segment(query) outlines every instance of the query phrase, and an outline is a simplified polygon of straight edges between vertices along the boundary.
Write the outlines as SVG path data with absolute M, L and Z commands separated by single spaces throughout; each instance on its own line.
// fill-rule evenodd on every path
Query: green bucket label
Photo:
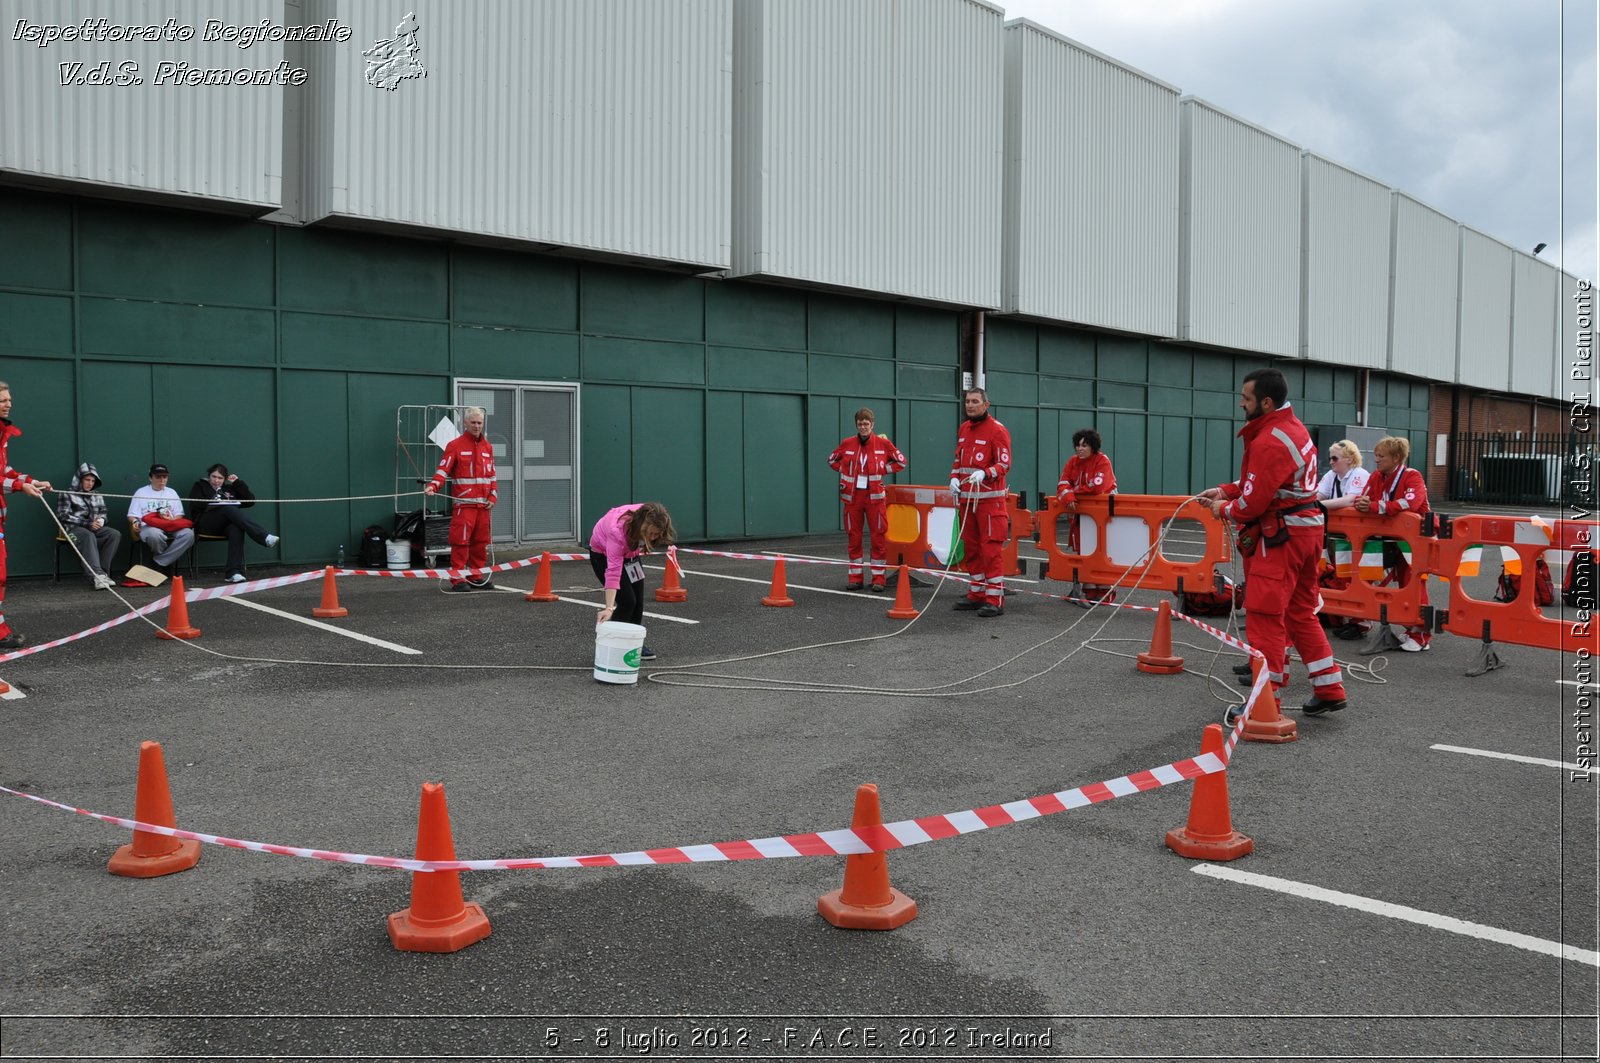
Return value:
M 623 657 L 623 662 L 628 666 L 635 669 L 639 666 L 640 656 L 640 649 L 636 648 L 626 652 Z

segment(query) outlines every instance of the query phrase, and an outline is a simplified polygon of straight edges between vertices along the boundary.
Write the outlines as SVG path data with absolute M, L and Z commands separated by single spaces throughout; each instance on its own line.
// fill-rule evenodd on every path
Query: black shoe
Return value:
M 23 648 L 26 644 L 26 640 L 24 636 L 14 631 L 13 633 L 0 640 L 0 650 L 8 651 Z
M 1251 663 L 1247 663 L 1234 665 L 1232 669 L 1233 673 L 1238 676 L 1253 676 L 1253 669 Z
M 847 582 L 845 589 L 848 591 L 860 591 L 865 589 L 864 584 L 859 582 Z
M 886 584 L 875 582 L 870 585 L 870 591 L 874 593 L 884 593 L 886 590 Z
M 1313 716 L 1344 709 L 1347 704 L 1346 699 L 1326 700 L 1314 695 L 1301 706 L 1306 715 Z
M 977 615 L 982 618 L 989 618 L 1001 616 L 1004 611 L 1002 607 L 997 607 L 991 604 L 983 604 L 977 611 Z
M 1240 685 L 1246 687 L 1253 687 L 1254 683 L 1254 678 L 1253 674 L 1247 673 L 1241 674 L 1237 672 L 1237 667 L 1235 670 Z
M 470 583 L 464 582 L 452 584 L 449 591 L 459 593 L 473 591 L 473 587 Z
M 967 611 L 978 610 L 985 604 L 980 600 L 976 600 L 968 598 L 963 598 L 955 603 L 952 608 L 956 611 Z
M 1354 623 L 1348 623 L 1334 629 L 1331 633 L 1338 639 L 1350 641 L 1359 640 L 1364 637 L 1365 633 L 1359 625 Z
M 640 651 L 640 661 L 652 661 L 657 659 L 657 655 L 655 651 L 647 645 L 643 645 Z
M 495 586 L 491 580 L 486 580 L 480 584 L 471 584 L 472 589 L 483 591 L 491 591 L 495 589 Z

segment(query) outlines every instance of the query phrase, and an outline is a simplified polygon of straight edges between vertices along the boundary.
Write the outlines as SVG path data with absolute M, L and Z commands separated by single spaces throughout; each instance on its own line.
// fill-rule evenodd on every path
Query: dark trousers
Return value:
M 612 619 L 618 622 L 642 625 L 644 606 L 644 580 L 630 581 L 624 572 L 616 596 L 616 608 Z M 606 555 L 591 550 L 590 555 L 591 564 L 598 578 L 604 583 L 608 560 Z
M 197 534 L 214 535 L 226 535 L 228 543 L 227 575 L 244 572 L 244 541 L 247 536 L 264 547 L 268 533 L 261 525 L 246 514 L 240 506 L 230 505 L 223 506 L 211 505 L 202 513 L 196 527 Z

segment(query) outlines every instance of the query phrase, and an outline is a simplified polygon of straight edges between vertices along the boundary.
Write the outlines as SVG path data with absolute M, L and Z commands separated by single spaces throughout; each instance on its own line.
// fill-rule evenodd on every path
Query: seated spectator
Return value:
M 1346 439 L 1332 444 L 1327 452 L 1331 470 L 1323 476 L 1318 486 L 1318 497 L 1325 511 L 1330 512 L 1353 506 L 1364 491 L 1370 473 L 1362 467 L 1362 453 L 1353 441 Z M 1319 581 L 1320 585 L 1331 590 L 1342 590 L 1347 588 L 1355 567 L 1350 541 L 1338 533 L 1328 532 L 1325 537 L 1326 549 Z M 1335 636 L 1344 639 L 1360 639 L 1367 626 L 1357 619 L 1322 613 L 1320 617 L 1325 625 L 1331 627 Z
M 189 497 L 198 534 L 224 536 L 228 539 L 228 555 L 225 576 L 226 582 L 239 583 L 245 581 L 244 540 L 247 535 L 258 544 L 270 548 L 277 544 L 279 536 L 268 531 L 242 511 L 256 504 L 256 497 L 244 480 L 230 473 L 225 465 L 218 463 L 208 467 L 206 479 L 194 482 Z
M 173 564 L 193 545 L 195 538 L 192 522 L 185 517 L 182 500 L 175 490 L 168 487 L 169 469 L 165 464 L 157 463 L 150 467 L 148 486 L 138 488 L 130 502 L 128 517 L 135 533 L 151 552 L 153 563 L 165 575 L 171 575 Z
M 1073 434 L 1074 456 L 1066 461 L 1058 486 L 1057 497 L 1064 511 L 1074 515 L 1069 524 L 1068 553 L 1081 554 L 1080 523 L 1076 517 L 1078 498 L 1085 495 L 1116 494 L 1116 480 L 1110 459 L 1102 451 L 1102 438 L 1094 428 L 1080 428 Z M 1114 590 L 1104 586 L 1085 584 L 1081 586 L 1082 601 L 1076 603 L 1086 606 L 1090 601 L 1109 605 L 1117 600 Z
M 58 517 L 68 537 L 82 557 L 86 572 L 96 589 L 108 589 L 115 584 L 108 571 L 113 562 L 121 541 L 121 532 L 107 525 L 107 508 L 103 496 L 95 492 L 99 484 L 97 469 L 93 464 L 85 462 L 80 465 L 72 478 L 70 490 L 61 493 L 58 499 Z
M 1421 472 L 1407 465 L 1411 445 L 1405 437 L 1391 436 L 1379 440 L 1373 449 L 1378 472 L 1370 478 L 1362 494 L 1353 505 L 1360 512 L 1384 516 L 1406 513 L 1425 515 L 1430 512 L 1426 484 Z M 1385 575 L 1377 586 L 1404 585 L 1412 578 L 1410 562 L 1397 543 L 1386 542 L 1384 550 Z M 1401 639 L 1399 649 L 1408 652 L 1420 652 L 1429 649 L 1432 634 L 1425 625 L 1405 627 L 1405 638 Z M 1423 607 L 1430 605 L 1426 581 L 1421 586 L 1420 600 Z

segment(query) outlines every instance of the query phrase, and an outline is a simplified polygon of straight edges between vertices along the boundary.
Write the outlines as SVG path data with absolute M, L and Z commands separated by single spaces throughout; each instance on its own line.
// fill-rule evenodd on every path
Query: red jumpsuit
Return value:
M 1219 514 L 1241 524 L 1240 549 L 1245 575 L 1245 603 L 1251 644 L 1264 654 L 1275 692 L 1287 684 L 1286 662 L 1287 642 L 1292 640 L 1308 670 L 1316 697 L 1328 701 L 1344 701 L 1346 693 L 1326 635 L 1317 618 L 1319 557 L 1323 546 L 1324 514 L 1317 505 L 1317 449 L 1305 427 L 1287 406 L 1248 421 L 1238 434 L 1246 443 L 1238 482 L 1218 486 L 1228 500 Z M 1288 532 L 1285 542 L 1269 546 L 1267 540 L 1281 530 Z
M 1086 461 L 1075 454 L 1066 462 L 1058 486 L 1057 499 L 1063 503 L 1075 502 L 1079 495 L 1114 494 L 1116 487 L 1114 472 L 1109 458 L 1103 453 L 1092 453 Z M 1103 586 L 1083 584 L 1082 591 L 1086 597 L 1108 603 L 1115 601 L 1115 592 Z M 1079 520 L 1074 516 L 1070 523 L 1068 544 L 1069 552 L 1081 553 Z
M 884 476 L 904 470 L 907 458 L 885 435 L 869 436 L 864 442 L 859 436 L 853 435 L 843 440 L 828 458 L 828 465 L 840 474 L 839 487 L 848 541 L 849 572 L 848 587 L 859 588 L 863 585 L 863 528 L 870 528 L 872 584 L 880 589 L 886 586 L 886 498 Z
M 491 524 L 490 508 L 497 500 L 497 485 L 492 446 L 486 437 L 475 438 L 464 432 L 446 447 L 431 482 L 436 491 L 442 489 L 447 478 L 453 481 L 453 512 L 449 536 L 451 548 L 451 568 L 457 569 L 486 567 Z M 458 585 L 465 580 L 453 579 L 451 584 Z
M 4 535 L 4 522 L 6 511 L 4 495 L 16 491 L 20 485 L 33 482 L 33 478 L 12 468 L 9 463 L 7 452 L 9 440 L 23 433 L 7 419 L 0 419 L 0 639 L 12 636 L 13 630 L 3 616 L 3 605 L 6 587 L 6 545 Z
M 1003 567 L 1002 551 L 1009 534 L 1009 518 L 1007 508 L 1007 476 L 1011 462 L 1011 440 L 1006 426 L 988 412 L 976 423 L 969 418 L 961 423 L 950 477 L 961 480 L 957 497 L 965 561 L 963 567 L 970 577 L 967 599 L 985 603 L 997 609 L 1004 608 Z M 967 483 L 967 476 L 980 469 L 986 474 L 983 482 L 975 486 Z
M 1370 513 L 1382 516 L 1408 512 L 1420 515 L 1428 513 L 1430 509 L 1424 477 L 1416 470 L 1403 464 L 1397 467 L 1391 477 L 1375 471 L 1367 481 L 1364 496 L 1373 500 Z M 1404 585 L 1409 578 L 1410 566 L 1402 553 L 1397 565 L 1385 573 L 1377 586 Z M 1426 627 L 1408 626 L 1405 633 L 1425 649 L 1430 643 L 1431 633 Z M 1425 608 L 1430 604 L 1425 580 L 1421 588 L 1421 603 Z

